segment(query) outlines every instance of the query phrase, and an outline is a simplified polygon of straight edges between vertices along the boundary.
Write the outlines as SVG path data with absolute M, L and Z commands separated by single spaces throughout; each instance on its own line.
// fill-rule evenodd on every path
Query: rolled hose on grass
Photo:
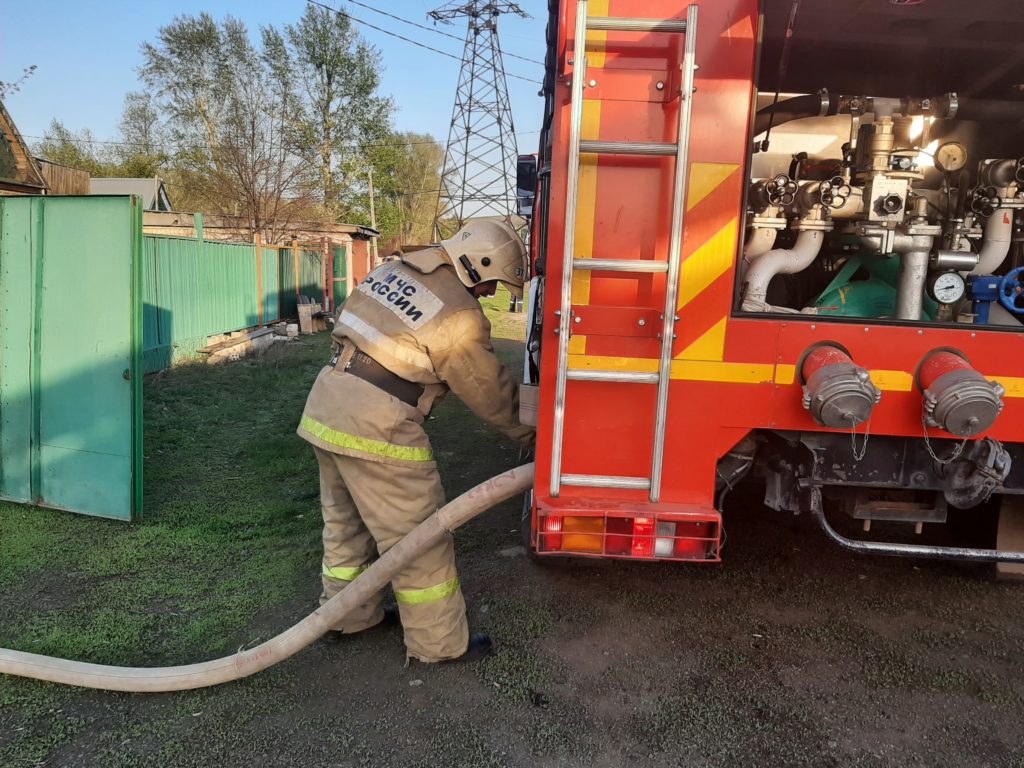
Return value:
M 206 687 L 243 678 L 263 670 L 292 656 L 321 637 L 353 608 L 365 602 L 426 548 L 440 540 L 444 535 L 497 504 L 527 490 L 533 483 L 535 466 L 531 463 L 513 469 L 492 478 L 466 492 L 437 511 L 391 548 L 355 580 L 311 614 L 287 630 L 256 647 L 227 657 L 190 665 L 148 668 L 122 667 L 79 662 L 0 648 L 0 673 L 89 688 L 130 692 L 165 692 Z

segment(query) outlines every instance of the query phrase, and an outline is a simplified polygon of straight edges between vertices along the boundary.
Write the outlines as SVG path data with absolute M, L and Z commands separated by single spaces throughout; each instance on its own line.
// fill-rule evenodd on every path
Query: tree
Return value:
M 368 166 L 363 157 L 365 145 L 386 140 L 390 132 L 391 100 L 378 96 L 380 60 L 379 53 L 362 39 L 346 15 L 308 4 L 302 18 L 296 25 L 286 25 L 283 35 L 270 30 L 271 43 L 264 34 L 265 49 L 278 51 L 277 62 L 282 71 L 281 80 L 285 80 L 284 63 L 292 62 L 286 78 L 302 90 L 302 109 L 298 112 L 294 137 L 298 151 L 315 163 L 319 176 L 319 196 L 328 214 L 335 219 L 350 211 L 360 194 L 366 194 L 363 180 Z M 283 56 L 285 47 L 291 56 Z
M 119 129 L 119 142 L 114 149 L 120 165 L 120 176 L 138 178 L 159 176 L 167 169 L 170 158 L 167 148 L 169 142 L 158 111 L 151 95 L 145 92 L 129 92 L 125 97 Z
M 174 185 L 183 187 L 181 198 L 205 211 L 241 217 L 253 234 L 260 232 L 271 242 L 280 238 L 299 212 L 309 213 L 312 204 L 308 166 L 294 150 L 292 113 L 298 106 L 280 55 L 280 47 L 271 39 L 271 47 L 259 52 L 254 46 L 243 23 L 228 16 L 219 26 L 207 13 L 196 17 L 179 17 L 160 31 L 157 45 L 144 44 L 142 76 L 159 97 L 159 106 L 168 117 L 171 134 L 180 146 L 175 156 Z
M 96 141 L 88 129 L 76 132 L 69 129 L 54 118 L 44 133 L 43 139 L 34 148 L 34 153 L 52 162 L 86 171 L 93 177 L 113 176 L 116 162 L 109 154 L 105 154 L 102 148 L 106 146 Z
M 34 74 L 37 69 L 37 65 L 33 64 L 23 69 L 21 75 L 15 81 L 4 81 L 0 80 L 0 101 L 20 91 L 23 84 Z
M 379 191 L 378 195 L 379 225 L 385 236 L 396 237 L 401 244 L 426 243 L 431 241 L 434 216 L 445 149 L 431 136 L 410 132 L 392 134 L 388 141 L 390 147 L 376 156 L 375 178 Z
M 211 149 L 217 145 L 221 121 L 233 88 L 236 84 L 237 57 L 248 58 L 252 52 L 246 29 L 242 22 L 229 16 L 219 25 L 205 12 L 196 17 L 184 16 L 175 17 L 171 24 L 160 28 L 156 44 L 146 43 L 142 45 L 143 64 L 139 71 L 143 80 L 160 98 L 160 106 L 168 117 L 174 140 L 180 143 L 197 143 Z

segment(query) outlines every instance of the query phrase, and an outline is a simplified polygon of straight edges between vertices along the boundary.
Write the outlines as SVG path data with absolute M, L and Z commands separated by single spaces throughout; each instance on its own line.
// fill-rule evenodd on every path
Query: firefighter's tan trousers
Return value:
M 382 554 L 445 503 L 443 489 L 434 464 L 385 464 L 328 452 L 314 447 L 319 464 L 323 518 L 323 602 L 337 593 L 369 566 L 378 554 Z M 455 566 L 453 537 L 449 533 L 442 541 L 422 554 L 415 562 L 395 577 L 392 583 L 397 599 L 409 656 L 430 662 L 459 657 L 468 647 L 466 609 Z M 334 629 L 347 633 L 357 632 L 373 626 L 383 620 L 381 593 L 345 617 Z

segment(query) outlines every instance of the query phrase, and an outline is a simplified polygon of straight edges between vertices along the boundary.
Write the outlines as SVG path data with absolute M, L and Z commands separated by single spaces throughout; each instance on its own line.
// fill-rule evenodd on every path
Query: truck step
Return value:
M 575 474 L 562 474 L 561 479 L 561 484 L 569 486 L 591 487 L 598 488 L 614 488 L 648 490 L 650 486 L 650 478 L 617 476 Z
M 604 370 L 578 369 L 568 369 L 568 379 L 575 381 L 610 382 L 629 383 L 657 384 L 659 380 L 659 374 L 655 372 L 647 372 Z
M 685 19 L 632 18 L 624 17 L 588 17 L 586 24 L 588 31 L 615 31 L 685 33 L 687 28 L 687 23 Z
M 679 145 L 672 143 L 583 140 L 579 141 L 579 149 L 580 153 L 655 156 L 677 156 Z
M 663 273 L 668 271 L 668 262 L 646 259 L 607 259 L 575 258 L 572 263 L 575 270 L 606 271 L 642 273 Z

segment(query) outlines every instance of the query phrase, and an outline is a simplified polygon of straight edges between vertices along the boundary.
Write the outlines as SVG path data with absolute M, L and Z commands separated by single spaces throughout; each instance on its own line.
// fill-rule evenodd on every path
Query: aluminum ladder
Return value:
M 559 497 L 562 485 L 602 488 L 648 489 L 650 501 L 654 504 L 660 500 L 672 355 L 686 200 L 689 140 L 696 65 L 695 58 L 698 5 L 689 4 L 686 20 L 612 17 L 588 17 L 588 0 L 579 0 L 575 28 L 575 66 L 571 86 L 571 115 L 562 281 L 558 333 L 559 337 L 550 487 L 551 497 Z M 587 78 L 586 33 L 594 30 L 613 31 L 685 33 L 685 44 L 682 64 L 677 143 L 627 142 L 580 140 L 584 88 Z M 649 260 L 576 258 L 575 242 L 580 166 L 580 153 L 676 157 L 668 261 Z M 667 274 L 665 302 L 662 319 L 660 359 L 657 373 L 568 369 L 568 352 L 572 321 L 571 299 L 573 275 L 576 270 Z M 658 386 L 651 477 L 562 474 L 566 390 L 568 380 L 653 384 Z

